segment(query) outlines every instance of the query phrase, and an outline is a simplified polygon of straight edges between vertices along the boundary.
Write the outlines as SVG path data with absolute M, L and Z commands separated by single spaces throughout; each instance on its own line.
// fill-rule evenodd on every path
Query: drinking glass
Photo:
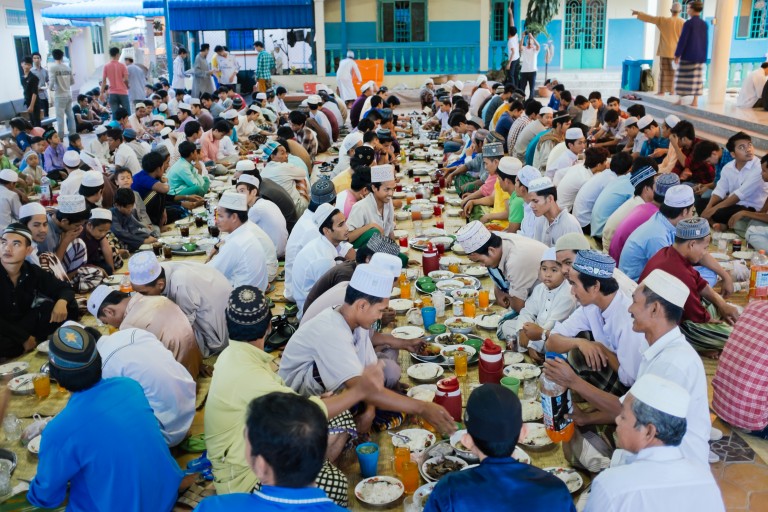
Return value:
M 188 237 L 190 233 L 189 229 L 189 224 L 185 224 L 181 226 L 180 227 L 180 236 L 185 238 Z
M 411 461 L 411 457 L 410 450 L 407 446 L 394 447 L 394 456 L 395 473 L 399 476 L 402 472 L 402 467 L 404 463 Z
M 46 398 L 50 393 L 50 376 L 47 374 L 37 374 L 33 379 L 33 383 L 35 394 L 39 399 Z
M 20 419 L 16 417 L 13 413 L 8 413 L 2 422 L 4 434 L 7 441 L 14 442 L 21 440 L 22 430 L 22 424 Z
M 484 310 L 489 307 L 490 299 L 490 293 L 488 289 L 484 289 L 479 291 L 478 302 L 479 300 L 479 307 Z
M 437 203 L 440 205 L 444 205 L 445 203 L 445 198 L 443 195 L 439 195 L 437 198 Z
M 463 314 L 467 317 L 474 318 L 476 314 L 476 309 L 474 296 L 469 298 L 465 298 L 463 302 Z
M 435 227 L 438 229 L 444 229 L 445 227 L 444 221 L 440 220 L 438 220 L 437 222 L 436 220 Z
M 410 299 L 411 297 L 411 284 L 410 280 L 400 284 L 400 298 L 405 299 Z
M 399 243 L 400 247 L 404 248 L 408 248 L 408 239 L 407 235 L 399 238 Z
M 418 489 L 420 481 L 418 466 L 415 462 L 404 462 L 402 466 L 401 475 L 401 479 L 404 485 L 406 495 L 407 494 L 413 494 Z
M 165 260 L 169 260 L 172 259 L 173 254 L 172 253 L 172 249 L 171 247 L 166 245 L 167 246 L 163 246 L 163 255 Z
M 468 354 L 465 352 L 456 352 L 453 357 L 454 359 L 454 370 L 457 377 L 467 377 Z

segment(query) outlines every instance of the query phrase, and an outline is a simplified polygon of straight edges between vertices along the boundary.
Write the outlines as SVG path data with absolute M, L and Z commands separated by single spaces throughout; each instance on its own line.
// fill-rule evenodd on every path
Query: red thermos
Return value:
M 427 242 L 427 249 L 423 253 L 422 263 L 423 269 L 423 273 L 426 277 L 430 272 L 439 270 L 439 256 L 438 252 L 431 242 Z
M 499 383 L 503 375 L 503 356 L 501 348 L 486 337 L 480 351 L 479 366 L 479 383 Z
M 460 388 L 458 379 L 456 376 L 443 379 L 437 382 L 437 392 L 435 396 L 434 402 L 444 407 L 453 418 L 457 421 L 462 421 L 462 401 Z

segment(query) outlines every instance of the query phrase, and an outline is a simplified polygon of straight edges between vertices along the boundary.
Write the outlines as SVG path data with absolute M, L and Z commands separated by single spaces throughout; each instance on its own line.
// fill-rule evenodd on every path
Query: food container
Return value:
M 456 421 L 462 421 L 462 403 L 461 392 L 458 379 L 457 377 L 450 377 L 437 381 L 437 391 L 434 402 L 443 406 L 454 419 Z

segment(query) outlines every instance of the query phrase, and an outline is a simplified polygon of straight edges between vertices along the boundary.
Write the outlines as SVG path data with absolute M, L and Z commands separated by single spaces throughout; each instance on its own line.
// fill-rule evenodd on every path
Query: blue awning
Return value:
M 168 0 L 171 30 L 186 31 L 211 30 L 283 29 L 298 28 L 314 28 L 314 13 L 312 0 Z M 163 0 L 143 0 L 143 8 L 163 8 Z
M 67 26 L 82 27 L 101 26 L 104 24 L 100 21 L 87 21 L 77 20 L 59 19 L 42 17 L 42 22 L 44 26 Z
M 64 19 L 78 19 L 145 16 L 143 17 L 163 17 L 163 8 L 145 9 L 142 0 L 122 0 L 118 1 L 110 0 L 88 0 L 84 2 L 61 4 L 46 8 L 41 11 L 42 16 L 49 18 Z

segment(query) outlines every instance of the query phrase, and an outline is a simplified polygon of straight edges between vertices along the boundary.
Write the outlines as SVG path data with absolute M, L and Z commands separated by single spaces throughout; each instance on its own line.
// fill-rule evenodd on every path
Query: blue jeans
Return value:
M 125 109 L 130 115 L 131 111 L 131 107 L 128 95 L 121 95 L 109 93 L 108 102 L 112 113 L 112 117 L 114 120 L 114 116 L 117 109 L 121 107 Z
M 458 143 L 454 141 L 446 141 L 444 145 L 444 154 L 453 153 L 458 151 L 463 147 L 462 144 Z
M 57 122 L 57 129 L 59 136 L 63 138 L 67 134 L 77 134 L 77 129 L 73 109 L 73 103 L 72 96 L 54 96 L 54 105 L 55 115 Z M 66 132 L 66 127 L 70 128 L 68 132 Z

